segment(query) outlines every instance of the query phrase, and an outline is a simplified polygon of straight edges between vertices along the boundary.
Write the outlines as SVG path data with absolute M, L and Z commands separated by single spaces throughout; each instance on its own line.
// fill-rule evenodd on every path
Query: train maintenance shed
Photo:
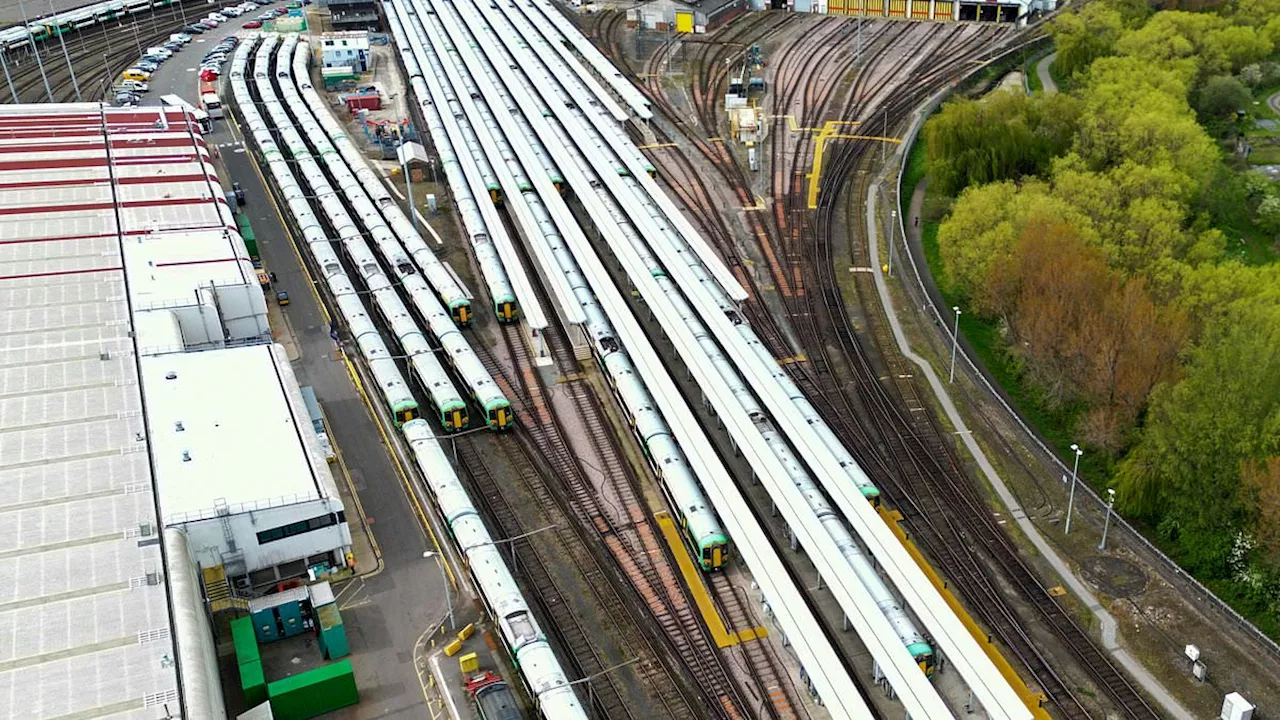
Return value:
M 190 116 L 176 108 L 116 108 L 80 103 L 0 106 L 0 524 L 11 529 L 0 543 L 0 637 L 0 716 L 29 718 L 110 717 L 146 719 L 225 716 L 215 651 L 205 607 L 211 553 L 225 563 L 241 559 L 246 585 L 252 572 L 250 544 L 269 543 L 273 578 L 281 562 L 308 568 L 323 558 L 341 566 L 350 542 L 338 496 L 283 349 L 270 343 L 266 305 L 204 139 Z M 307 517 L 281 520 L 281 536 L 325 536 L 323 551 L 274 537 L 274 525 L 232 534 L 231 504 L 247 510 L 271 506 L 262 521 L 277 519 L 284 504 Z

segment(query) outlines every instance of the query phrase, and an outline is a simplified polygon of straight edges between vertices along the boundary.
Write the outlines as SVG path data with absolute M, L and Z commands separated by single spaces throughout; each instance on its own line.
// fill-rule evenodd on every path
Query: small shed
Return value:
M 424 180 L 428 171 L 432 168 L 432 161 L 422 144 L 417 142 L 409 141 L 401 144 L 397 150 L 397 160 L 402 166 L 407 168 L 410 179 L 414 182 L 420 182 Z

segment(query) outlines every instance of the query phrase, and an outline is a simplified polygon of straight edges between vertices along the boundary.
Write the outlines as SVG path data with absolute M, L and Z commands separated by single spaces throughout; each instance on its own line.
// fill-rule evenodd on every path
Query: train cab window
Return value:
M 527 611 L 520 611 L 507 616 L 504 620 L 511 632 L 513 646 L 519 647 L 538 638 L 538 628 Z

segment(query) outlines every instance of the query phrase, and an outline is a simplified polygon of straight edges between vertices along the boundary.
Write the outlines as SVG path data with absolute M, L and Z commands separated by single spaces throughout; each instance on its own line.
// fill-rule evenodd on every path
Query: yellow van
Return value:
M 148 82 L 150 79 L 150 73 L 140 69 L 130 68 L 122 73 L 122 80 L 133 80 L 143 82 Z

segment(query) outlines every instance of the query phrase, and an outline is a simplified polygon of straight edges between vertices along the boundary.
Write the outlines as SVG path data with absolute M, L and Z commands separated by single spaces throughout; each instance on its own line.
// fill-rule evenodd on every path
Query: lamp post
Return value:
M 950 371 L 949 376 L 949 384 L 954 384 L 954 378 L 955 361 L 958 347 L 958 324 L 961 313 L 961 309 L 957 306 L 953 306 L 953 310 L 955 314 L 955 319 L 953 331 L 953 347 L 951 355 Z
M 891 210 L 891 221 L 889 225 L 888 258 L 887 275 L 892 276 L 892 271 L 894 252 L 894 242 L 897 222 L 896 220 L 897 210 Z
M 1069 499 L 1064 534 L 1069 534 L 1071 525 L 1074 495 L 1077 479 L 1079 461 L 1084 452 L 1078 445 L 1073 443 L 1070 447 L 1075 454 L 1070 484 Z
M 1108 498 L 1107 512 L 1104 521 L 1104 527 L 1100 543 L 1098 547 L 1098 551 L 1105 551 L 1106 548 L 1107 534 L 1109 527 L 1109 521 L 1112 514 L 1115 498 L 1115 490 L 1109 487 L 1108 492 L 1109 500 Z
M 456 629 L 453 603 L 450 585 L 445 570 L 445 561 L 441 553 L 429 550 L 423 552 L 422 557 L 425 559 L 436 558 L 441 574 L 442 581 L 444 585 L 446 594 L 446 600 L 448 607 L 448 614 L 451 631 Z

